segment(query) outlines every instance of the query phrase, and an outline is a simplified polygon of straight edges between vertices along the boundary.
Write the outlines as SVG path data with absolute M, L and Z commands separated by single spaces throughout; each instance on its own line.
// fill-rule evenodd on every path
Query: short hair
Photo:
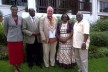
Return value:
M 13 5 L 9 8 L 12 9 L 12 7 L 16 7 L 17 9 L 19 8 L 15 5 Z
M 78 15 L 79 13 L 80 17 L 83 17 L 83 12 L 79 12 L 75 15 Z
M 48 6 L 47 9 L 47 13 L 50 9 L 51 10 L 54 12 L 54 10 L 52 6 Z
M 67 15 L 67 20 L 70 20 L 70 16 L 69 18 L 68 14 L 64 13 L 66 14 L 63 14 L 62 13 L 61 20 L 63 20 L 64 15 Z
M 34 8 L 30 8 L 29 7 L 28 12 L 30 12 L 30 10 L 34 10 Z

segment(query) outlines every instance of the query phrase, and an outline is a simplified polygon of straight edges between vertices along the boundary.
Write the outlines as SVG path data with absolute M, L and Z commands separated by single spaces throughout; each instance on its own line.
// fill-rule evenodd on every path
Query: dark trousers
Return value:
M 42 44 L 40 43 L 38 43 L 37 39 L 36 39 L 34 44 L 26 44 L 26 54 L 27 62 L 29 66 L 30 67 L 32 67 L 35 63 L 37 65 L 41 65 L 42 61 Z

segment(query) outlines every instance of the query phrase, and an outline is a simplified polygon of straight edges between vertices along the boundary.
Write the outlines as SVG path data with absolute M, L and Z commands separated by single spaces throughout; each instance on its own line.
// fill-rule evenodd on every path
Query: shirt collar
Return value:
M 30 16 L 31 19 L 35 18 L 35 15 L 34 17 Z

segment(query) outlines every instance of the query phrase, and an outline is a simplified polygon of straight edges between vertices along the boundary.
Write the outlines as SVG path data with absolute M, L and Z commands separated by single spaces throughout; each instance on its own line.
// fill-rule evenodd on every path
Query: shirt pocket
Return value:
M 77 30 L 79 33 L 83 33 L 83 25 L 81 24 L 79 24 Z

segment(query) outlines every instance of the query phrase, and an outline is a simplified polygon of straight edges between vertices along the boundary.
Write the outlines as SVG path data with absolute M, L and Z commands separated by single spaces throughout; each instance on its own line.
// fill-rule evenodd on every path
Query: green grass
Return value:
M 101 58 L 97 59 L 93 59 L 89 60 L 89 72 L 108 72 L 108 58 Z
M 67 69 L 61 68 L 57 66 L 55 67 L 51 67 L 47 68 L 43 67 L 42 69 L 36 66 L 34 66 L 32 70 L 29 69 L 26 63 L 25 63 L 21 66 L 23 71 L 21 72 L 77 72 L 77 67 L 75 67 L 71 69 Z M 89 72 L 108 72 L 108 58 L 101 58 L 97 59 L 90 59 L 89 62 Z M 7 62 L 9 61 L 6 61 L 0 60 L 0 72 L 13 72 L 13 70 L 12 66 Z

